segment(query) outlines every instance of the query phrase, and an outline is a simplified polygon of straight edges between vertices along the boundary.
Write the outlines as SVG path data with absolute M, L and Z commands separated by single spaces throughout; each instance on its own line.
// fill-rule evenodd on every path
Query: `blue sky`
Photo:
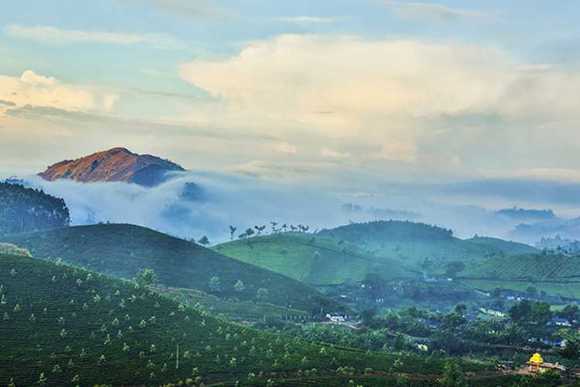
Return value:
M 86 2 L 69 0 L 41 1 L 6 1 L 0 13 L 0 141 L 3 174 L 35 172 L 56 161 L 119 145 L 168 157 L 190 168 L 242 174 L 268 179 L 308 182 L 353 192 L 376 181 L 431 182 L 483 179 L 532 179 L 573 182 L 580 180 L 577 94 L 579 79 L 580 4 L 576 1 L 408 1 L 356 0 L 275 2 L 262 0 L 230 1 L 206 0 L 101 0 Z

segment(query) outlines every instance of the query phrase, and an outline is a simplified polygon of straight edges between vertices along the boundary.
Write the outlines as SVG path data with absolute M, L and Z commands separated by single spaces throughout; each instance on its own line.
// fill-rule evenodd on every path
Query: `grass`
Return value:
M 316 235 L 299 233 L 282 233 L 229 242 L 219 245 L 213 249 L 218 252 L 250 264 L 265 268 L 313 285 L 330 285 L 362 281 L 369 274 L 380 274 L 384 279 L 407 278 L 415 275 L 398 262 L 387 259 L 379 259 L 359 249 L 354 245 L 333 238 Z
M 309 342 L 301 339 L 268 334 L 216 319 L 202 312 L 188 308 L 155 292 L 128 282 L 110 278 L 103 275 L 27 257 L 2 255 L 0 259 L 0 364 L 0 385 L 87 385 L 104 384 L 127 385 L 157 385 L 187 381 L 191 384 L 233 384 L 236 380 L 245 385 L 266 385 L 268 379 L 293 380 L 302 378 L 308 372 L 308 378 L 321 381 L 328 377 L 339 385 L 352 378 L 361 378 L 365 368 L 388 374 L 396 362 L 403 372 L 432 376 L 440 373 L 444 359 L 367 352 Z M 464 363 L 465 370 L 475 371 L 486 369 L 484 365 Z M 348 372 L 336 372 L 339 367 L 350 367 Z M 177 364 L 177 345 L 181 350 Z
M 243 301 L 257 301 L 259 288 L 266 289 L 267 293 L 262 292 L 262 301 L 284 307 L 302 310 L 311 313 L 340 310 L 341 306 L 323 296 L 314 289 L 290 278 L 229 258 L 210 250 L 184 240 L 175 238 L 143 227 L 121 224 L 104 224 L 89 226 L 79 226 L 34 233 L 20 234 L 4 237 L 4 240 L 26 248 L 37 258 L 52 260 L 61 259 L 68 263 L 113 276 L 129 279 L 134 277 L 140 269 L 149 268 L 155 271 L 161 284 L 167 286 L 200 290 L 206 293 L 212 293 L 223 298 L 236 298 Z M 241 291 L 235 289 L 235 284 L 241 280 L 244 285 Z M 219 278 L 218 284 L 210 284 L 213 277 Z

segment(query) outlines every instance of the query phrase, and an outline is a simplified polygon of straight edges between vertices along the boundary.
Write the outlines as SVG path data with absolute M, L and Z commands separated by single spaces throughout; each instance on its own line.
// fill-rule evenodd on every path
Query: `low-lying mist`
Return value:
M 203 236 L 208 236 L 213 243 L 229 239 L 229 225 L 237 227 L 238 234 L 255 225 L 266 225 L 270 231 L 270 222 L 307 225 L 312 230 L 332 227 L 353 222 L 395 219 L 429 223 L 452 229 L 458 237 L 467 238 L 477 234 L 535 243 L 543 236 L 549 234 L 544 227 L 535 227 L 545 223 L 540 220 L 528 220 L 521 217 L 524 212 L 512 217 L 498 211 L 484 204 L 450 204 L 448 192 L 439 188 L 401 186 L 394 192 L 364 196 L 332 192 L 299 184 L 284 184 L 245 176 L 200 172 L 178 173 L 170 180 L 156 187 L 146 188 L 134 184 L 120 183 L 82 183 L 66 180 L 49 182 L 35 176 L 25 179 L 28 183 L 65 200 L 70 209 L 72 224 L 80 225 L 104 222 L 137 224 L 184 238 L 198 240 Z M 519 232 L 521 224 L 532 225 L 525 234 Z M 547 222 L 565 222 L 557 217 Z M 447 200 L 441 200 L 443 191 Z

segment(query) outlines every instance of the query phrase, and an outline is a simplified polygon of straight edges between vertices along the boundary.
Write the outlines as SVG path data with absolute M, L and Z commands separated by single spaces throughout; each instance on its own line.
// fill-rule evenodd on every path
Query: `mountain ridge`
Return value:
M 167 180 L 167 172 L 182 172 L 186 170 L 176 163 L 148 154 L 137 154 L 124 147 L 117 147 L 98 152 L 73 160 L 64 160 L 51 165 L 44 171 L 38 174 L 42 178 L 48 181 L 53 181 L 61 179 L 67 179 L 85 183 L 98 182 L 126 182 L 148 187 L 155 186 Z

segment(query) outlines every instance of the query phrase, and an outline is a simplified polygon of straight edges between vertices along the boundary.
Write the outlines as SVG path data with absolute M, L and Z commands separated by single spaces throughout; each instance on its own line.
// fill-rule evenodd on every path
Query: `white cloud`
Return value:
M 332 149 L 326 148 L 322 148 L 320 153 L 322 157 L 336 159 L 345 159 L 350 157 L 350 154 L 346 152 L 340 152 Z
M 291 144 L 287 143 L 279 143 L 274 146 L 274 150 L 281 153 L 286 154 L 292 155 L 297 153 L 297 147 Z
M 518 151 L 530 168 L 541 159 L 548 159 L 545 148 L 563 143 L 579 148 L 580 142 L 570 138 L 580 120 L 576 95 L 580 85 L 580 73 L 551 65 L 533 66 L 495 47 L 467 44 L 395 39 L 371 40 L 347 36 L 283 35 L 271 39 L 250 43 L 235 56 L 213 60 L 199 59 L 182 65 L 180 71 L 183 80 L 206 90 L 214 99 L 204 104 L 192 106 L 188 118 L 200 125 L 236 128 L 270 134 L 302 148 L 315 147 L 318 157 L 332 158 L 333 152 L 319 150 L 325 147 L 350 154 L 353 162 L 382 163 L 397 161 L 414 164 L 424 171 L 473 171 L 474 166 L 487 169 L 494 163 L 514 163 L 514 156 L 503 144 L 520 144 Z M 506 151 L 499 156 L 489 157 L 499 149 Z
M 293 24 L 303 25 L 316 24 L 331 24 L 337 21 L 336 19 L 331 17 L 326 17 L 304 16 L 298 16 L 294 17 L 282 17 L 274 19 L 277 21 Z
M 87 87 L 64 84 L 54 78 L 38 74 L 31 70 L 25 70 L 20 77 L 0 75 L 0 100 L 8 102 L 0 105 L 0 117 L 9 110 L 18 109 L 27 106 L 53 108 L 68 111 L 96 111 L 107 112 L 112 110 L 118 98 L 115 94 L 105 92 Z
M 434 3 L 393 1 L 387 0 L 385 3 L 387 7 L 391 8 L 399 17 L 410 19 L 427 19 L 439 21 L 451 21 L 465 19 L 472 19 L 488 20 L 492 18 L 490 14 L 480 11 L 469 10 L 457 8 L 453 8 L 445 5 Z
M 192 17 L 201 20 L 206 20 L 208 17 L 221 19 L 233 16 L 233 12 L 229 10 L 217 5 L 215 1 L 211 0 L 116 0 L 121 3 L 132 4 L 143 4 L 154 7 L 167 12 L 183 17 Z
M 25 70 L 20 78 L 21 82 L 35 86 L 39 85 L 42 86 L 53 86 L 56 82 L 55 78 L 52 77 L 48 77 L 37 74 L 30 70 Z
M 73 30 L 62 29 L 51 26 L 30 26 L 10 25 L 5 28 L 5 33 L 10 36 L 15 38 L 32 40 L 45 43 L 56 44 L 92 43 L 116 45 L 145 45 L 163 49 L 181 49 L 186 45 L 171 36 L 160 34 L 138 34 L 95 31 Z
M 386 149 L 390 160 L 411 160 L 418 128 L 412 127 L 416 117 L 438 114 L 454 114 L 493 103 L 499 96 L 509 60 L 504 54 L 496 50 L 464 45 L 447 45 L 404 40 L 366 40 L 350 37 L 333 37 L 285 35 L 270 40 L 251 43 L 235 57 L 215 61 L 197 60 L 181 66 L 182 79 L 206 90 L 221 102 L 211 105 L 214 110 L 209 123 L 219 119 L 222 126 L 249 124 L 254 128 L 273 131 L 282 137 L 299 129 L 325 137 L 341 138 L 345 141 L 370 143 Z M 192 113 L 198 121 L 209 115 L 209 111 Z

